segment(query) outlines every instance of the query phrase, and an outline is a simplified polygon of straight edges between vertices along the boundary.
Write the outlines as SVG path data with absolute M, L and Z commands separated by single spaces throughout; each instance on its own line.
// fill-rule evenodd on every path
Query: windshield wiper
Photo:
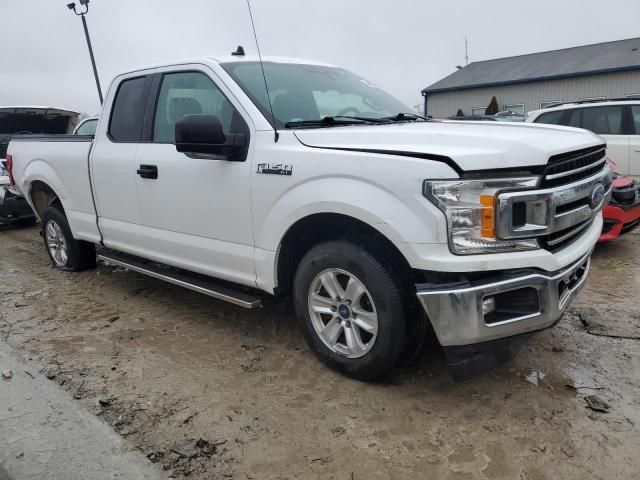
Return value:
M 396 115 L 387 117 L 384 117 L 379 120 L 390 121 L 405 121 L 418 120 L 431 121 L 432 119 L 416 114 L 412 113 L 407 113 L 401 112 Z
M 337 119 L 347 119 L 358 120 L 363 122 L 372 123 L 380 123 L 384 120 L 377 118 L 366 117 L 354 116 L 334 116 L 332 117 L 326 117 L 324 118 Z
M 374 118 L 351 116 L 341 116 L 326 116 L 320 119 L 310 120 L 296 120 L 285 123 L 285 128 L 325 126 L 352 125 L 362 123 L 379 123 L 383 120 Z

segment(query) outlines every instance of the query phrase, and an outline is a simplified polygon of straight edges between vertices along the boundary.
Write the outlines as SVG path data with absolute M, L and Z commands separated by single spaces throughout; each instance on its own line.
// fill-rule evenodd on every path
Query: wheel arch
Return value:
M 24 169 L 21 182 L 19 186 L 28 201 L 36 214 L 40 218 L 47 207 L 57 203 L 58 209 L 59 207 L 64 214 L 67 195 L 62 181 L 55 169 L 49 164 L 47 160 L 40 158 L 35 158 L 26 165 Z
M 52 187 L 47 183 L 41 180 L 34 180 L 29 187 L 29 191 L 28 198 L 35 212 L 42 219 L 42 215 L 46 208 L 54 205 L 61 210 L 62 214 L 66 216 L 65 210 L 60 197 Z
M 284 235 L 278 247 L 275 264 L 276 270 L 276 293 L 285 293 L 290 291 L 293 277 L 302 258 L 308 251 L 316 245 L 327 241 L 347 238 L 365 244 L 383 254 L 403 276 L 409 275 L 412 271 L 411 267 L 405 256 L 394 242 L 373 226 L 357 218 L 341 213 L 325 212 L 327 213 L 314 213 L 301 218 L 291 225 Z

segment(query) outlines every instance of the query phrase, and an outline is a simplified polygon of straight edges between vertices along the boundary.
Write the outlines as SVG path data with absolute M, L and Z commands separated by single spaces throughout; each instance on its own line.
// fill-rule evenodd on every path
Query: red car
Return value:
M 629 232 L 636 228 L 640 223 L 640 183 L 630 178 L 615 173 L 613 183 L 613 192 L 611 201 L 603 210 L 604 223 L 602 233 L 598 242 L 604 242 L 616 239 L 621 235 Z

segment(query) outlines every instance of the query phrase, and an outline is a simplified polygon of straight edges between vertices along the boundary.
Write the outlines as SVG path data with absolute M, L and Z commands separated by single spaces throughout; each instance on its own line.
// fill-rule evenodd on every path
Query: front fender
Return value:
M 256 230 L 256 247 L 276 252 L 285 233 L 297 222 L 310 215 L 321 213 L 334 213 L 349 216 L 364 222 L 381 233 L 408 257 L 406 243 L 446 243 L 446 227 L 442 213 L 421 195 L 420 181 L 416 180 L 415 189 L 411 193 L 403 192 L 398 196 L 382 186 L 364 181 L 360 177 L 333 177 L 315 178 L 298 184 L 287 190 L 266 210 L 267 214 Z

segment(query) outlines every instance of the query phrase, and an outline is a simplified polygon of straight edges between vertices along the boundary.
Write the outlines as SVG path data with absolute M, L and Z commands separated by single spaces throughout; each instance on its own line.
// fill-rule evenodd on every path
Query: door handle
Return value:
M 139 170 L 138 168 L 137 173 L 141 178 L 150 179 L 158 179 L 158 171 L 157 166 L 153 165 L 140 165 Z
M 640 153 L 640 147 L 639 149 L 635 149 L 634 151 L 638 153 Z

